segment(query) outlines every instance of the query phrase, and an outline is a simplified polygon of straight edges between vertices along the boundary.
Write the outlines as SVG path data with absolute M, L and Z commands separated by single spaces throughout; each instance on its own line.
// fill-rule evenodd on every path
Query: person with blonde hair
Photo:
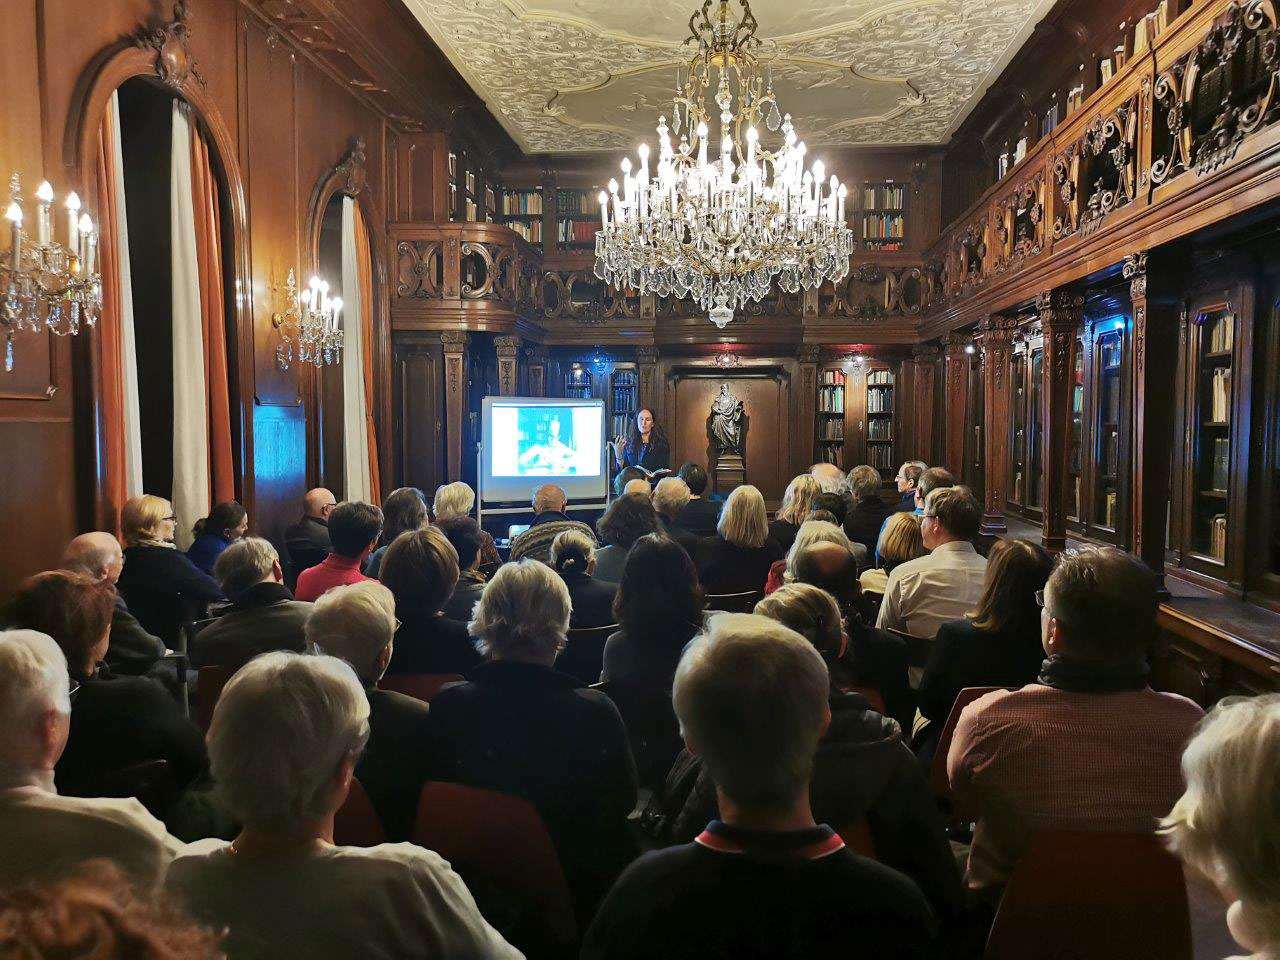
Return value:
M 911 512 L 895 511 L 889 515 L 881 531 L 875 549 L 882 567 L 862 571 L 859 579 L 862 590 L 883 595 L 890 574 L 898 565 L 928 555 L 923 542 L 920 517 Z
M 774 563 L 771 568 L 764 592 L 769 595 L 785 583 L 795 582 L 794 560 L 805 548 L 814 543 L 827 542 L 836 543 L 852 551 L 852 545 L 843 530 L 832 521 L 810 519 L 801 524 L 796 536 L 784 559 Z
M 762 495 L 754 485 L 740 485 L 730 493 L 721 511 L 716 535 L 699 541 L 696 562 L 700 581 L 707 594 L 724 594 L 763 591 L 772 565 L 783 557 L 783 548 L 769 536 L 766 510 Z
M 432 507 L 436 523 L 449 517 L 470 515 L 475 503 L 475 492 L 469 485 L 460 480 L 440 486 L 436 491 Z M 479 569 L 487 575 L 493 572 L 502 562 L 492 535 L 481 528 L 480 532 L 481 548 Z
M 353 668 L 332 656 L 273 652 L 249 662 L 225 686 L 214 712 L 207 739 L 218 788 L 242 828 L 233 841 L 206 839 L 189 845 L 170 867 L 165 888 L 201 922 L 228 932 L 222 946 L 230 957 L 258 957 L 287 945 L 288 954 L 302 956 L 426 956 L 452 958 L 521 957 L 481 916 L 467 887 L 438 854 L 406 842 L 359 848 L 334 844 L 334 817 L 345 801 L 370 732 L 370 705 Z
M 886 865 L 851 853 L 840 836 L 818 819 L 810 788 L 817 775 L 815 758 L 834 721 L 828 671 L 815 646 L 783 624 L 756 614 L 713 615 L 705 632 L 686 647 L 675 676 L 672 699 L 688 751 L 714 789 L 710 813 L 693 842 L 647 853 L 629 867 L 614 887 L 584 937 L 583 960 L 653 957 L 675 960 L 699 957 L 893 957 L 901 959 L 934 957 L 935 919 L 915 883 Z M 852 955 L 849 930 L 858 931 Z
M 782 502 L 775 519 L 768 525 L 769 535 L 785 550 L 790 548 L 800 527 L 806 520 L 817 496 L 823 492 L 818 480 L 812 474 L 802 474 L 792 479 L 785 490 Z
M 563 866 L 581 917 L 589 917 L 610 883 L 636 853 L 627 820 L 637 796 L 636 770 L 622 719 L 610 698 L 552 667 L 565 642 L 570 616 L 570 594 L 564 582 L 548 565 L 528 559 L 503 565 L 485 587 L 468 629 L 488 659 L 468 674 L 467 682 L 442 689 L 431 702 L 430 723 L 434 779 L 481 787 L 523 797 L 540 812 Z
M 1181 766 L 1186 789 L 1160 827 L 1171 848 L 1191 867 L 1210 878 L 1228 902 L 1227 925 L 1235 941 L 1250 953 L 1250 960 L 1275 960 L 1280 957 L 1280 814 L 1275 803 L 1280 790 L 1280 693 L 1249 697 L 1230 697 L 1217 704 L 1203 720 L 1182 755 Z
M 174 543 L 176 519 L 171 503 L 163 498 L 144 494 L 126 501 L 121 511 L 121 533 L 124 544 L 123 565 L 116 586 L 124 598 L 129 610 L 147 632 L 158 637 L 170 650 L 179 647 L 179 629 L 183 620 L 202 617 L 201 605 L 223 600 L 224 594 L 215 580 L 196 566 Z

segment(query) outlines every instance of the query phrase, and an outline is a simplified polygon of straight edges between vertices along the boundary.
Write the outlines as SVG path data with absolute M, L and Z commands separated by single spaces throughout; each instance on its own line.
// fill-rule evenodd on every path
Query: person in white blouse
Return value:
M 981 506 L 966 486 L 938 488 L 928 493 L 921 525 L 921 536 L 928 555 L 900 564 L 889 575 L 876 627 L 902 631 L 916 637 L 932 639 L 942 623 L 960 618 L 975 608 L 983 590 L 987 560 L 975 550 L 972 541 L 978 534 L 981 521 Z
M 386 958 L 523 958 L 480 914 L 464 882 L 438 854 L 405 842 L 365 848 L 337 846 L 333 843 L 334 816 L 348 795 L 356 762 L 369 736 L 369 704 L 352 667 L 335 657 L 277 652 L 260 656 L 241 669 L 227 685 L 215 709 L 208 737 L 212 771 L 231 811 L 244 826 L 234 841 L 204 840 L 191 844 L 170 868 L 165 885 L 200 922 L 228 930 L 223 946 L 230 960 L 287 956 Z
M 157 888 L 172 857 L 183 846 L 135 799 L 64 797 L 54 787 L 54 767 L 66 746 L 70 725 L 70 683 L 66 658 L 53 638 L 35 630 L 0 630 L 0 888 L 61 878 L 87 859 L 111 860 L 141 891 Z

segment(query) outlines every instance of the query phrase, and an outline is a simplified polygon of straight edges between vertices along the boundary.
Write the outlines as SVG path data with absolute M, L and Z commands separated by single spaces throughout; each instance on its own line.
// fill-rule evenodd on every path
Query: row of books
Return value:
M 1168 0 L 1162 0 L 1155 10 L 1136 22 L 1134 26 L 1133 56 L 1137 57 L 1149 49 L 1153 41 L 1168 28 Z
M 1228 489 L 1229 475 L 1229 462 L 1230 442 L 1228 437 L 1215 438 L 1212 461 L 1211 490 L 1225 493 Z
M 869 240 L 892 239 L 902 240 L 905 236 L 905 215 L 894 213 L 866 213 L 863 218 L 863 238 Z
M 521 236 L 527 241 L 534 244 L 541 244 L 543 239 L 543 226 L 542 221 L 536 220 L 529 222 L 512 221 L 506 224 L 507 227 Z
M 865 210 L 902 210 L 906 204 L 906 186 L 890 183 L 880 184 L 864 184 L 863 206 Z
M 1214 369 L 1212 377 L 1210 403 L 1210 415 L 1209 419 L 1215 423 L 1228 423 L 1230 418 L 1231 384 L 1231 369 L 1223 367 Z
M 867 413 L 887 413 L 892 412 L 893 407 L 892 394 L 889 390 L 882 388 L 869 388 L 867 394 Z
M 866 449 L 867 464 L 881 470 L 891 470 L 895 468 L 893 446 L 886 444 L 870 446 Z
M 892 372 L 886 369 L 871 371 L 867 377 L 867 382 L 868 386 L 893 386 L 894 380 Z
M 1104 440 L 1102 471 L 1104 475 L 1115 476 L 1117 471 L 1118 461 L 1118 432 L 1112 429 Z
M 562 190 L 557 191 L 556 209 L 558 214 L 566 215 L 596 213 L 598 205 L 589 199 L 586 191 Z
M 1008 171 L 1018 164 L 1025 157 L 1027 150 L 1027 137 L 1022 137 L 1017 143 L 1012 153 L 1007 149 L 997 157 L 997 179 L 1002 179 Z
M 844 421 L 840 418 L 829 418 L 821 421 L 819 425 L 819 439 L 825 441 L 840 440 L 844 440 Z
M 478 209 L 474 200 L 468 197 L 464 202 L 464 219 L 468 222 L 476 222 L 478 218 Z
M 841 447 L 834 445 L 824 445 L 819 448 L 818 455 L 820 462 L 840 465 L 840 457 Z
M 630 425 L 631 420 L 634 414 L 630 412 L 616 413 L 612 416 L 610 426 L 610 437 L 626 436 Z
M 1227 534 L 1227 521 L 1225 513 L 1212 516 L 1210 527 L 1210 555 L 1220 562 L 1225 562 L 1225 553 Z
M 839 386 L 843 386 L 846 380 L 845 376 L 841 371 L 835 370 L 824 370 L 820 372 L 819 385 L 824 386 L 834 385 Z
M 559 220 L 557 231 L 557 241 L 561 244 L 594 244 L 597 231 L 597 223 L 593 221 Z
M 1210 352 L 1220 353 L 1233 350 L 1233 335 L 1234 325 L 1230 316 L 1222 316 L 1217 319 L 1211 328 L 1208 340 Z
M 529 191 L 513 192 L 509 191 L 503 195 L 503 215 L 538 214 L 543 213 L 543 194 L 539 191 Z
M 1114 530 L 1117 524 L 1117 506 L 1118 498 L 1116 490 L 1112 489 L 1108 489 L 1105 494 L 1103 504 L 1103 527 Z
M 820 390 L 819 397 L 819 411 L 825 413 L 843 413 L 845 408 L 844 395 L 844 386 L 825 387 Z
M 868 439 L 885 440 L 891 439 L 892 420 L 888 419 L 876 419 L 868 421 Z

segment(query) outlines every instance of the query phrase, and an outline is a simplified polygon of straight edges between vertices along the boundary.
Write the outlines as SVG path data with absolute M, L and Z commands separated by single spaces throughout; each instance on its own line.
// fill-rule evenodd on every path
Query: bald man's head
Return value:
M 103 532 L 90 532 L 75 537 L 68 545 L 64 552 L 61 563 L 62 568 L 84 574 L 96 580 L 103 580 L 114 584 L 120 575 L 123 564 L 122 550 L 118 541 L 113 535 Z
M 860 595 L 857 564 L 852 552 L 842 544 L 827 542 L 817 542 L 803 549 L 793 562 L 795 581 L 819 587 L 832 595 L 843 608 Z
M 818 463 L 811 467 L 810 473 L 818 482 L 822 492 L 840 494 L 847 490 L 847 479 L 843 471 L 837 465 L 830 463 Z
M 567 497 L 565 491 L 559 486 L 552 484 L 546 484 L 537 488 L 532 499 L 533 508 L 536 514 L 547 512 L 563 512 L 567 503 Z
M 325 488 L 313 488 L 304 495 L 304 515 L 327 521 L 329 514 L 337 502 L 332 492 Z

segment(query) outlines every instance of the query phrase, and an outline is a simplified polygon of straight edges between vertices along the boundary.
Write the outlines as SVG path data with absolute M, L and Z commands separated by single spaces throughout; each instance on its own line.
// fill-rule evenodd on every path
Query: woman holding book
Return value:
M 626 437 L 616 437 L 611 444 L 619 470 L 629 467 L 639 467 L 649 475 L 661 470 L 670 470 L 670 450 L 665 430 L 658 424 L 652 408 L 641 407 L 629 427 Z

